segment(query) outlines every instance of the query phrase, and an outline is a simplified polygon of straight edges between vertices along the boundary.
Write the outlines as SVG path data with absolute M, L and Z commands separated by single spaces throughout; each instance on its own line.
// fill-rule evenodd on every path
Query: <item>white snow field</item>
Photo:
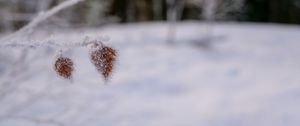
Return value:
M 72 83 L 57 76 L 52 68 L 55 53 L 52 49 L 42 48 L 29 50 L 30 57 L 34 57 L 20 79 L 11 78 L 11 85 L 17 85 L 16 89 L 0 101 L 0 126 L 130 126 L 300 126 L 300 26 L 267 24 L 260 24 L 218 23 L 213 27 L 212 44 L 211 48 L 202 48 L 198 42 L 205 42 L 205 31 L 206 27 L 205 23 L 185 22 L 177 24 L 177 30 L 176 44 L 171 45 L 166 42 L 167 24 L 158 22 L 152 23 L 117 25 L 107 26 L 97 29 L 63 31 L 59 29 L 51 32 L 51 39 L 58 42 L 82 41 L 85 35 L 96 37 L 110 37 L 105 43 L 117 48 L 119 57 L 117 64 L 109 83 L 105 84 L 101 76 L 89 61 L 87 48 L 75 48 L 67 52 L 76 64 L 76 70 L 74 74 Z M 41 31 L 36 33 L 37 39 L 46 39 L 40 36 L 50 36 L 50 33 Z M 3 75 L 0 79 L 1 83 L 7 80 Z M 10 53 L 2 50 L 2 56 Z M 19 48 L 5 50 L 21 50 Z

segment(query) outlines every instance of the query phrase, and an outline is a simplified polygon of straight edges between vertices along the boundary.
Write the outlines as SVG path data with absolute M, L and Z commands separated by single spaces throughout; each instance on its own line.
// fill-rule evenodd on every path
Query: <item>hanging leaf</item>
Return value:
M 74 64 L 72 60 L 70 58 L 64 57 L 60 57 L 55 61 L 54 68 L 55 70 L 58 75 L 66 79 L 71 79 L 72 75 L 72 73 L 74 70 L 73 64 Z
M 116 60 L 116 50 L 115 50 L 112 48 L 107 46 L 103 46 L 103 47 L 98 44 L 94 44 L 90 52 L 90 57 L 91 61 L 96 68 L 98 72 L 102 74 L 105 80 L 107 81 L 111 74 L 114 67 L 114 64 Z

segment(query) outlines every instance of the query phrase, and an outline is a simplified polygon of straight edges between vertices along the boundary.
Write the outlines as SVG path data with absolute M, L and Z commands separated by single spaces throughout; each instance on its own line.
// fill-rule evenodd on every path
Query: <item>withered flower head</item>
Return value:
M 70 58 L 64 57 L 61 57 L 57 58 L 56 62 L 55 60 L 54 68 L 58 75 L 64 77 L 62 78 L 71 79 L 73 70 L 74 70 L 73 63 L 73 62 Z
M 114 64 L 116 60 L 116 52 L 113 48 L 106 46 L 101 46 L 97 44 L 93 44 L 97 46 L 93 48 L 92 49 L 90 54 L 91 62 L 93 63 L 99 73 L 100 72 L 102 74 L 105 80 L 109 80 L 108 79 L 110 76 L 114 67 Z
M 103 64 L 102 75 L 107 79 L 111 73 L 113 69 L 116 58 L 116 52 L 113 48 L 107 47 L 103 47 L 102 50 L 102 56 Z

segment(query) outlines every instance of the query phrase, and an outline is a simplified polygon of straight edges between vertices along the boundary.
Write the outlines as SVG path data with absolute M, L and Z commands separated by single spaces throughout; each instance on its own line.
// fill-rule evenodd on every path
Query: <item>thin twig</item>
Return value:
M 36 43 L 24 43 L 20 42 L 8 43 L 0 44 L 0 48 L 29 48 L 34 49 L 40 47 L 44 47 L 61 48 L 70 48 L 81 47 L 85 47 L 89 45 L 90 44 L 94 43 L 98 43 L 102 45 L 102 41 L 100 40 L 92 40 L 90 41 L 86 36 L 85 39 L 83 41 L 75 42 L 65 42 L 61 43 L 50 40 L 46 41 L 44 41 Z
M 45 12 L 39 12 L 39 14 L 30 22 L 19 30 L 12 34 L 8 36 L 0 40 L 2 41 L 6 41 L 16 37 L 23 34 L 27 32 L 30 33 L 37 25 L 54 15 L 62 10 L 72 6 L 84 0 L 70 0 L 63 2 L 60 4 Z

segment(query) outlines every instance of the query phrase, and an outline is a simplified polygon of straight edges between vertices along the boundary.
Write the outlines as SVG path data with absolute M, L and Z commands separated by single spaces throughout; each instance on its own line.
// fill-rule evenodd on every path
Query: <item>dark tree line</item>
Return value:
M 53 21 L 60 25 L 67 24 L 73 27 L 78 25 L 97 26 L 104 23 L 119 22 L 124 22 L 122 23 L 131 22 L 158 21 L 163 21 L 168 19 L 167 13 L 168 9 L 168 0 L 86 0 L 86 2 L 77 5 L 57 15 L 49 21 Z M 300 0 L 244 0 L 244 7 L 237 13 L 235 12 L 229 13 L 230 18 L 215 18 L 216 20 L 223 21 L 231 20 L 240 21 L 263 22 L 272 22 L 283 23 L 300 24 Z M 0 0 L 0 31 L 4 31 L 8 29 L 11 31 L 21 27 L 29 21 L 40 11 L 48 9 L 63 1 L 64 0 L 12 0 L 14 1 L 6 0 Z M 180 15 L 181 15 L 179 20 L 202 20 L 203 6 L 197 5 L 191 1 L 202 1 L 200 0 L 185 0 L 183 8 Z M 216 0 L 219 1 L 235 1 L 233 0 Z M 174 0 L 177 1 L 184 1 L 182 0 Z
M 246 14 L 244 20 L 248 21 L 263 22 L 268 22 L 287 23 L 300 24 L 300 0 L 246 0 L 247 10 L 246 9 Z
M 242 21 L 265 22 L 289 23 L 294 24 L 300 24 L 300 0 L 245 0 L 245 7 L 241 10 L 239 15 L 232 13 L 233 18 L 229 19 L 219 19 L 222 20 L 233 20 Z M 111 13 L 110 14 L 120 17 L 123 22 L 140 21 L 162 20 L 166 20 L 166 13 L 167 7 L 166 0 L 114 0 Z M 200 19 L 199 14 L 201 15 L 202 9 L 196 6 L 186 3 L 184 7 L 183 13 L 182 20 L 196 19 Z M 160 4 L 161 8 L 160 13 L 155 15 L 155 11 L 153 6 L 158 6 L 153 3 Z M 131 13 L 135 20 L 129 20 L 128 11 L 132 11 L 133 10 L 137 13 Z M 133 9 L 129 10 L 127 8 L 133 7 Z

